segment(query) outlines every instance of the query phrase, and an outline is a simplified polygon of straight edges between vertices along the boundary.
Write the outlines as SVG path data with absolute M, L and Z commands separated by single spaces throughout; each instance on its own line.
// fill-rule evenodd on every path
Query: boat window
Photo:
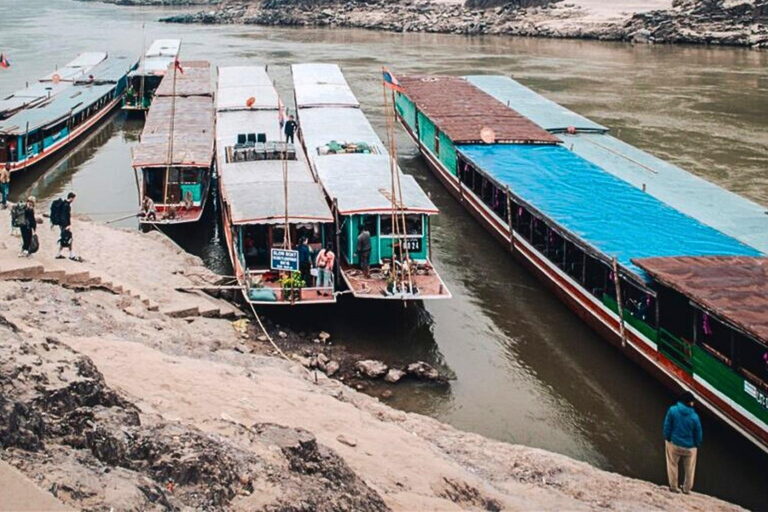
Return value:
M 411 214 L 409 215 L 405 215 L 405 233 L 409 236 L 423 236 L 423 224 L 422 215 L 417 215 Z M 392 235 L 392 216 L 381 216 L 381 230 L 382 236 Z M 402 219 L 398 219 L 398 221 L 402 227 Z
M 365 226 L 369 232 L 371 237 L 378 236 L 377 219 L 377 215 L 361 215 L 359 222 L 359 230 L 358 234 L 362 231 Z
M 733 332 L 737 364 L 743 376 L 755 385 L 761 387 L 764 393 L 768 392 L 768 347 L 751 338 L 745 336 L 737 332 Z
M 627 312 L 635 318 L 642 321 L 647 324 L 652 326 L 656 326 L 656 319 L 655 298 L 626 280 L 622 279 L 621 283 L 622 299 L 622 305 L 626 312 Z
M 547 258 L 560 268 L 564 268 L 565 264 L 564 258 L 565 254 L 564 239 L 556 232 L 547 226 L 546 235 L 547 239 L 546 244 L 546 254 Z
M 587 254 L 586 259 L 584 273 L 584 287 L 600 300 L 606 292 L 614 288 L 612 283 L 608 283 L 609 268 L 605 263 Z
M 309 244 L 312 245 L 320 244 L 322 240 L 320 230 L 320 225 L 316 223 L 310 223 L 306 224 L 301 224 L 296 226 L 297 241 L 303 238 L 307 238 Z
M 564 269 L 568 275 L 584 286 L 585 284 L 585 253 L 575 244 L 565 239 L 564 244 Z
M 660 287 L 658 291 L 658 301 L 663 307 L 660 311 L 659 326 L 679 338 L 685 338 L 686 340 L 693 341 L 693 310 L 687 297 L 667 287 Z
M 532 215 L 531 224 L 531 241 L 536 248 L 540 251 L 545 251 L 546 246 L 547 234 L 547 227 L 545 223 L 540 219 Z
M 187 184 L 194 184 L 199 182 L 201 174 L 199 169 L 195 168 L 186 168 L 181 171 L 181 182 Z
M 532 217 L 526 208 L 518 206 L 516 210 L 517 227 L 516 228 L 520 235 L 526 240 L 530 242 L 531 240 L 531 223 Z
M 713 355 L 729 366 L 733 364 L 733 351 L 731 333 L 731 329 L 726 326 L 714 317 L 700 310 L 694 310 L 694 319 L 696 332 L 695 337 L 696 341 L 701 344 Z

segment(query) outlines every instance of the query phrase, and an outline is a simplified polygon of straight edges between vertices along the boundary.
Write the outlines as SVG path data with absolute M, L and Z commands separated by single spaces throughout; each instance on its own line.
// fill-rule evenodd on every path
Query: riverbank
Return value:
M 351 27 L 398 32 L 420 32 L 474 35 L 502 35 L 640 42 L 710 44 L 756 47 L 768 47 L 768 0 L 648 0 L 612 2 L 600 2 L 596 0 L 577 0 L 553 2 L 503 2 L 483 1 L 460 3 L 451 1 L 407 0 L 351 0 L 343 2 L 285 2 L 277 0 L 225 0 L 213 10 L 165 17 L 162 21 L 176 23 Z
M 0 458 L 29 478 L 12 488 L 38 487 L 73 508 L 201 508 L 264 509 L 297 505 L 320 510 L 451 509 L 677 509 L 736 510 L 734 506 L 704 495 L 676 496 L 660 486 L 607 472 L 553 453 L 507 444 L 460 431 L 423 416 L 397 411 L 319 372 L 309 372 L 300 365 L 267 355 L 269 345 L 234 321 L 239 313 L 225 303 L 198 293 L 177 290 L 216 281 L 216 276 L 202 268 L 198 259 L 185 253 L 158 233 L 142 234 L 114 229 L 82 220 L 74 222 L 75 241 L 82 249 L 85 263 L 52 259 L 55 235 L 44 225 L 38 230 L 43 250 L 32 258 L 17 258 L 18 238 L 8 233 L 8 210 L 0 213 L 0 336 L 7 341 L 0 346 Z

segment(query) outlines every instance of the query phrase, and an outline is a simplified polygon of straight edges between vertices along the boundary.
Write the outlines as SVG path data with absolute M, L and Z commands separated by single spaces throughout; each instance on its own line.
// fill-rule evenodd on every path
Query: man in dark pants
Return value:
M 37 225 L 35 214 L 35 205 L 36 201 L 35 197 L 31 196 L 27 200 L 24 212 L 24 222 L 20 227 L 22 239 L 22 250 L 19 256 L 22 257 L 28 257 L 31 255 L 30 250 L 33 234 L 34 235 Z
M 82 259 L 74 253 L 73 244 L 73 238 L 71 228 L 71 206 L 77 196 L 73 192 L 69 192 L 66 200 L 61 207 L 60 218 L 60 231 L 59 248 L 56 257 L 58 259 L 63 259 L 62 250 L 66 248 L 69 250 L 69 258 L 72 260 L 79 261 Z
M 671 492 L 680 492 L 679 483 L 679 466 L 682 462 L 684 473 L 684 482 L 682 488 L 684 494 L 690 493 L 694 480 L 697 455 L 697 450 L 702 441 L 702 429 L 699 417 L 694 408 L 694 396 L 686 390 L 681 396 L 677 404 L 673 405 L 668 411 L 664 421 L 663 432 L 665 441 L 668 481 Z
M 361 268 L 365 277 L 369 277 L 369 261 L 371 250 L 371 240 L 370 233 L 366 227 L 362 227 L 362 230 L 357 239 L 357 251 Z
M 302 238 L 298 247 L 299 259 L 299 267 L 303 281 L 306 283 L 306 286 L 311 286 L 311 251 L 308 245 L 308 241 L 306 238 Z
M 295 132 L 298 126 L 297 122 L 295 120 L 293 115 L 290 115 L 288 120 L 285 124 L 285 128 L 284 129 L 286 137 L 286 142 L 294 143 L 294 138 Z

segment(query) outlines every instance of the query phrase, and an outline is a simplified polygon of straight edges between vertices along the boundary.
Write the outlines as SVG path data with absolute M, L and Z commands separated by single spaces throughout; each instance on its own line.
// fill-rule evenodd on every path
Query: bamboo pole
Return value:
M 622 347 L 625 347 L 626 343 L 626 332 L 625 328 L 623 307 L 622 300 L 621 289 L 618 264 L 615 256 L 612 259 L 613 276 L 617 300 L 617 306 L 620 324 L 619 323 Z
M 510 191 L 509 186 L 506 186 L 505 192 L 506 196 L 507 216 L 507 220 L 509 231 L 509 248 L 510 252 L 514 252 L 514 234 L 512 220 L 512 207 Z

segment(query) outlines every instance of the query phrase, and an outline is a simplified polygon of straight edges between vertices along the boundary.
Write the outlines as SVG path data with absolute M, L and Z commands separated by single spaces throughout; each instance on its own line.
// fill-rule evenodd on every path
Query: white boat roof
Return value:
M 181 40 L 177 39 L 158 39 L 153 42 L 145 53 L 145 57 L 155 57 L 159 56 L 172 57 L 176 57 L 179 53 L 181 44 Z
M 271 79 L 267 74 L 264 67 L 256 66 L 234 66 L 232 67 L 222 67 L 218 69 L 218 80 L 217 111 L 227 110 L 278 109 L 278 95 Z M 250 108 L 247 103 L 251 97 L 254 101 Z M 278 116 L 275 112 L 275 121 Z
M 321 156 L 316 162 L 316 167 L 320 180 L 328 195 L 337 200 L 339 212 L 344 215 L 387 213 L 392 211 L 392 192 L 390 160 L 389 155 L 351 154 Z M 437 214 L 438 210 L 412 176 L 403 174 L 398 167 L 403 211 L 407 213 Z
M 107 59 L 108 55 L 107 52 L 88 52 L 80 54 L 72 61 L 39 79 L 42 82 L 54 81 L 54 76 L 58 75 L 60 81 L 73 81 L 83 76 L 95 66 Z
M 385 213 L 391 211 L 391 175 L 389 153 L 361 110 L 356 108 L 333 107 L 329 108 L 304 108 L 299 110 L 299 119 L 302 136 L 310 159 L 328 196 L 337 199 L 340 213 L 347 215 L 358 213 Z M 398 167 L 402 190 L 403 205 L 406 211 L 431 214 L 437 214 L 438 210 L 412 177 L 402 173 Z M 363 142 L 376 148 L 377 154 L 365 154 L 361 153 L 320 155 L 317 149 L 332 141 L 352 143 Z
M 342 107 L 360 107 L 359 102 L 350 88 L 338 65 L 321 63 L 309 63 L 305 64 L 295 64 L 291 67 L 295 90 L 296 108 L 341 106 Z
M 279 123 L 277 104 L 277 94 L 263 67 L 220 68 L 217 96 L 219 104 L 216 116 L 217 165 L 222 195 L 234 224 L 280 224 L 285 222 L 285 199 L 283 175 L 283 162 L 279 160 L 259 160 L 236 162 L 226 162 L 226 150 L 236 143 L 238 134 L 247 133 L 264 133 L 267 141 L 282 141 L 283 135 Z M 289 223 L 315 222 L 333 222 L 334 218 L 321 188 L 314 178 L 301 148 L 296 147 L 297 159 L 287 161 Z M 262 91 L 261 98 L 275 98 L 260 103 L 272 103 L 274 108 L 249 108 L 245 106 L 245 92 L 253 91 L 255 87 Z
M 13 112 L 26 106 L 38 105 L 48 100 L 49 94 L 51 98 L 73 84 L 70 82 L 61 82 L 57 83 L 49 82 L 43 83 L 37 82 L 31 84 L 27 87 L 11 94 L 0 101 L 0 116 L 9 112 Z

